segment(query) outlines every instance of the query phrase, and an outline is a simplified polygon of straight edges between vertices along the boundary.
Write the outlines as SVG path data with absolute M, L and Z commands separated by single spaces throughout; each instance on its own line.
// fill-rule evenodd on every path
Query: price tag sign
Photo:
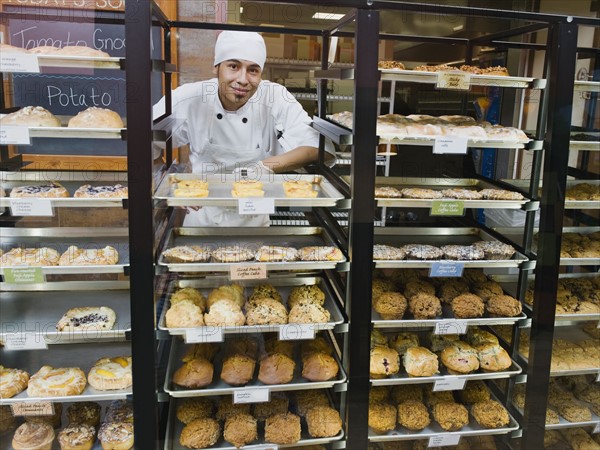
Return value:
M 464 269 L 464 263 L 452 262 L 433 262 L 430 269 L 429 277 L 462 277 Z
M 3 52 L 0 55 L 0 72 L 17 72 L 36 73 L 40 73 L 40 69 L 37 55 L 33 54 L 9 53 Z
M 9 204 L 12 216 L 54 216 L 51 200 L 46 198 L 9 198 L 10 204 Z
M 273 214 L 275 210 L 274 202 L 274 198 L 244 198 L 242 199 L 238 199 L 238 213 L 241 215 L 268 214 Z
M 248 403 L 261 403 L 270 401 L 270 390 L 267 388 L 256 388 L 252 389 L 241 389 L 233 391 L 233 404 Z
M 310 340 L 314 339 L 315 335 L 315 329 L 313 324 L 289 324 L 287 325 L 282 325 L 279 330 L 279 340 Z
M 30 145 L 31 143 L 28 127 L 12 126 L 4 126 L 4 125 L 0 127 L 0 145 Z
M 7 334 L 4 338 L 4 344 L 7 350 L 32 350 L 47 349 L 48 347 L 44 338 L 40 333 L 15 333 L 13 334 Z
M 454 446 L 459 444 L 460 439 L 461 435 L 444 434 L 446 435 L 433 436 L 429 438 L 428 447 Z
M 459 90 L 470 90 L 470 84 L 471 74 L 466 72 L 437 72 L 437 78 L 436 87 L 440 89 Z
M 259 263 L 257 264 L 249 264 L 237 265 L 231 266 L 230 271 L 230 280 L 240 280 L 263 279 L 267 279 L 267 271 L 266 264 Z
M 439 136 L 435 138 L 433 149 L 433 154 L 466 154 L 467 152 L 468 138 L 464 136 Z
M 594 431 L 593 429 L 593 434 L 599 434 L 600 432 L 600 423 L 597 423 L 595 426 Z
M 43 401 L 39 402 L 31 402 L 15 403 L 11 405 L 12 412 L 14 416 L 49 416 L 55 414 L 53 403 L 48 401 Z
M 42 283 L 46 281 L 41 267 L 25 267 L 23 268 L 14 268 L 12 269 L 8 268 L 4 269 L 3 275 L 5 283 L 21 284 Z
M 222 327 L 207 326 L 198 328 L 190 329 L 186 329 L 185 332 L 184 339 L 187 344 L 199 343 L 222 342 L 224 341 L 223 331 Z
M 467 322 L 464 320 L 445 320 L 436 323 L 435 327 L 434 334 L 438 335 L 459 334 L 466 334 L 467 330 Z
M 441 380 L 437 380 L 434 384 L 433 391 L 446 391 L 463 390 L 467 379 L 456 377 L 446 377 Z
M 430 215 L 435 216 L 464 216 L 464 201 L 442 200 L 432 200 L 432 207 L 430 211 Z

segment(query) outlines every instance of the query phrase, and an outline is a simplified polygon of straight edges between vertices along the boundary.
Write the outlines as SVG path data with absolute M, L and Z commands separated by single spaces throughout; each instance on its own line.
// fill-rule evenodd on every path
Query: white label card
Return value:
M 49 416 L 55 414 L 53 403 L 48 401 L 43 401 L 39 402 L 32 402 L 16 403 L 11 405 L 12 412 L 14 416 Z
M 30 145 L 31 143 L 29 131 L 29 127 L 13 126 L 0 126 L 0 145 Z
M 258 263 L 256 264 L 247 264 L 235 265 L 231 266 L 230 271 L 230 280 L 240 280 L 263 279 L 267 279 L 267 271 L 266 264 L 262 263 Z
M 446 377 L 441 380 L 437 380 L 434 384 L 433 391 L 435 392 L 440 391 L 444 391 L 463 390 L 466 382 L 466 378 L 452 377 Z
M 238 213 L 241 215 L 270 214 L 273 214 L 275 210 L 274 202 L 274 198 L 243 198 L 238 200 Z
M 453 446 L 458 445 L 461 437 L 460 435 L 447 434 L 443 435 L 433 436 L 429 438 L 428 447 Z
M 222 342 L 224 341 L 223 331 L 222 327 L 206 326 L 205 327 L 190 329 L 186 329 L 184 339 L 187 344 L 199 343 Z
M 467 154 L 468 137 L 464 136 L 437 136 L 434 141 L 433 152 L 435 154 Z
M 13 334 L 7 334 L 4 338 L 4 344 L 7 350 L 30 350 L 47 349 L 48 347 L 43 335 L 36 333 L 17 333 Z
M 37 55 L 33 54 L 10 53 L 2 52 L 0 55 L 0 72 L 17 72 L 36 73 L 40 73 L 40 69 Z
M 436 323 L 434 334 L 438 335 L 457 334 L 466 334 L 467 330 L 467 322 L 463 320 L 444 320 Z
M 241 389 L 233 391 L 233 404 L 246 403 L 261 403 L 270 401 L 270 390 L 267 388 L 256 388 L 252 389 Z
M 593 431 L 593 434 L 599 434 L 600 432 L 600 423 L 597 423 Z
M 54 216 L 51 200 L 46 198 L 10 198 L 10 208 L 12 216 Z
M 437 78 L 436 87 L 440 89 L 459 90 L 470 90 L 470 84 L 471 74 L 466 72 L 437 72 Z
M 255 450 L 279 450 L 279 449 L 278 445 L 272 444 L 267 444 L 258 446 L 251 447 Z
M 279 340 L 310 340 L 314 339 L 315 335 L 315 329 L 313 324 L 289 324 L 287 325 L 282 325 L 279 330 Z

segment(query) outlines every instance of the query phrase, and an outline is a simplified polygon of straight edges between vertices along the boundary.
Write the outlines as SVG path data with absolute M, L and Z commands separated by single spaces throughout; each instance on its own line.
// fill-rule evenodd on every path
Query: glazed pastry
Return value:
M 78 395 L 83 392 L 87 384 L 85 374 L 81 369 L 72 367 L 68 368 L 54 368 L 48 365 L 44 365 L 29 380 L 27 391 L 27 396 L 32 397 L 65 396 Z
M 18 369 L 4 368 L 6 367 L 0 365 L 0 398 L 11 398 L 26 389 L 29 381 L 29 374 L 25 371 Z
M 61 449 L 62 450 L 91 450 L 96 436 L 96 429 L 91 425 L 80 423 L 69 424 L 69 425 L 59 432 L 58 439 Z
M 80 307 L 69 309 L 62 317 L 56 325 L 57 331 L 72 331 L 95 330 L 112 330 L 116 319 L 116 314 L 113 309 L 104 306 L 98 307 Z
M 194 263 L 207 262 L 211 256 L 210 250 L 199 246 L 178 246 L 167 249 L 161 254 L 167 263 Z
M 51 450 L 52 445 L 55 435 L 55 433 L 51 425 L 44 422 L 26 422 L 19 426 L 16 430 L 12 440 L 12 446 L 14 450 Z
M 111 390 L 126 389 L 132 385 L 132 358 L 129 356 L 119 356 L 111 358 L 102 358 L 98 360 L 90 370 L 88 377 L 88 381 L 91 386 L 98 390 Z
M 69 192 L 63 186 L 56 182 L 52 182 L 47 184 L 33 185 L 14 187 L 10 193 L 10 197 L 16 198 L 27 197 L 55 198 L 68 197 L 70 196 Z
M 100 440 L 103 450 L 128 450 L 132 448 L 134 444 L 134 435 L 133 424 L 129 422 L 104 422 L 101 426 L 98 432 L 98 439 Z
M 74 266 L 85 265 L 113 265 L 118 263 L 119 259 L 118 251 L 113 246 L 107 246 L 103 248 L 93 248 L 85 249 L 74 246 L 69 246 L 67 250 L 60 256 L 59 265 L 70 265 Z
M 92 186 L 88 184 L 80 187 L 75 191 L 74 196 L 76 198 L 128 198 L 128 188 L 125 186 L 119 184 L 115 185 L 101 186 Z

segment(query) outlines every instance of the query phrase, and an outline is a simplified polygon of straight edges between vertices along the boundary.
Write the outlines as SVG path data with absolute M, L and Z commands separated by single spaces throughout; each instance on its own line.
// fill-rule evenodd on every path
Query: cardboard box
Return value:
M 267 58 L 283 58 L 294 59 L 296 52 L 296 39 L 293 35 L 274 33 L 263 33 L 262 35 L 265 41 L 267 52 Z
M 321 55 L 320 54 L 320 44 L 314 40 L 304 39 L 299 39 L 297 42 L 297 59 L 302 60 L 319 60 Z

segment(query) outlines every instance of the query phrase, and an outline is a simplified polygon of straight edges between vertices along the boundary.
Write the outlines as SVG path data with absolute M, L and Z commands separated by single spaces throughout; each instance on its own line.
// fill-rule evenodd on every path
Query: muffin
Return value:
M 259 422 L 263 422 L 269 417 L 276 414 L 280 414 L 288 412 L 289 408 L 289 400 L 286 394 L 281 392 L 275 392 L 271 394 L 271 398 L 269 402 L 254 403 L 253 408 L 253 415 L 257 420 Z
M 481 298 L 474 294 L 466 293 L 455 297 L 451 302 L 452 311 L 455 317 L 461 319 L 483 317 L 484 309 L 485 304 Z
M 182 423 L 187 424 L 196 419 L 212 417 L 212 413 L 214 408 L 213 401 L 205 397 L 193 397 L 189 398 L 185 398 L 180 400 L 177 406 L 176 412 L 176 416 Z
M 285 384 L 291 382 L 294 376 L 295 362 L 289 357 L 280 353 L 273 353 L 260 360 L 258 378 L 262 383 L 270 385 L 277 384 Z
M 490 297 L 497 295 L 503 295 L 503 291 L 501 286 L 497 282 L 489 280 L 475 284 L 473 288 L 473 292 L 487 302 Z
M 522 306 L 520 301 L 508 295 L 493 295 L 488 299 L 486 307 L 489 314 L 493 316 L 510 317 L 515 317 L 521 314 L 522 310 Z
M 255 338 L 250 336 L 244 335 L 245 336 L 229 338 L 226 341 L 225 349 L 223 353 L 224 357 L 235 355 L 242 355 L 247 356 L 253 359 L 257 358 L 258 348 L 258 340 Z
M 454 403 L 454 397 L 452 391 L 437 391 L 425 390 L 425 403 L 428 407 L 433 408 L 433 406 L 439 403 Z
M 450 303 L 456 297 L 460 295 L 469 293 L 469 288 L 467 283 L 461 280 L 450 280 L 443 282 L 438 291 L 438 295 L 440 299 L 443 303 Z
M 370 374 L 372 378 L 384 378 L 398 373 L 400 369 L 398 352 L 388 347 L 382 346 L 375 346 L 370 352 Z
M 226 420 L 230 415 L 241 414 L 250 414 L 250 403 L 233 403 L 232 397 L 228 396 L 219 397 L 219 401 L 217 411 L 215 415 L 215 418 L 220 421 Z
M 221 429 L 218 422 L 214 419 L 210 418 L 200 418 L 192 421 L 185 426 L 182 431 L 179 439 L 180 445 L 190 448 L 203 448 L 215 445 L 221 435 Z
M 207 386 L 212 383 L 213 375 L 213 364 L 205 358 L 195 358 L 186 362 L 178 369 L 173 373 L 172 381 L 179 386 L 192 389 L 195 389 Z
M 312 352 L 302 358 L 302 376 L 310 381 L 325 381 L 333 379 L 337 376 L 339 369 L 337 362 L 331 355 L 321 352 Z
M 446 431 L 456 431 L 461 429 L 461 428 L 469 423 L 469 415 L 467 410 L 463 405 L 453 402 L 441 402 L 435 404 L 432 408 L 434 420 Z
M 325 354 L 332 355 L 333 353 L 333 349 L 330 343 L 322 336 L 317 335 L 314 339 L 306 340 L 302 341 L 301 346 L 301 358 L 311 353 L 318 352 L 327 353 Z
M 248 356 L 239 354 L 235 354 L 225 358 L 222 363 L 222 366 L 220 378 L 226 383 L 235 386 L 241 386 L 247 384 L 253 377 L 256 364 L 255 359 Z
M 422 402 L 414 400 L 408 400 L 398 405 L 398 423 L 409 430 L 414 431 L 420 431 L 427 427 L 430 423 L 430 416 L 427 407 Z
M 305 416 L 310 436 L 314 438 L 331 437 L 335 436 L 342 430 L 342 421 L 338 411 L 328 406 L 317 406 L 310 409 Z
M 450 374 L 465 374 L 473 372 L 479 368 L 479 362 L 476 349 L 466 343 L 461 341 L 458 341 L 442 350 L 440 355 L 440 359 Z
M 415 320 L 422 320 L 433 319 L 441 315 L 442 311 L 440 300 L 436 296 L 425 293 L 420 293 L 409 298 L 408 304 L 409 312 L 413 314 Z
M 82 423 L 70 424 L 59 432 L 58 436 L 58 441 L 62 450 L 91 450 L 96 436 L 96 430 L 94 426 Z
M 251 414 L 232 414 L 226 418 L 223 430 L 223 436 L 224 440 L 231 443 L 237 448 L 239 448 L 254 441 L 258 438 L 257 427 L 257 421 Z
M 424 397 L 422 385 L 414 384 L 416 385 L 399 385 L 393 386 L 391 393 L 392 399 L 395 404 L 398 404 L 408 400 L 414 400 L 422 402 Z
M 509 424 L 510 418 L 506 408 L 498 402 L 494 400 L 485 400 L 487 401 L 478 402 L 472 405 L 471 409 L 471 413 L 479 425 L 485 428 L 500 428 Z
M 425 281 L 419 280 L 410 281 L 405 285 L 404 293 L 405 297 L 409 299 L 416 295 L 425 293 L 434 296 L 436 292 L 435 287 L 430 283 Z
M 295 392 L 295 409 L 298 415 L 302 417 L 305 417 L 308 411 L 312 408 L 318 406 L 329 406 L 329 401 L 326 394 L 323 390 L 301 390 Z
M 16 429 L 12 441 L 12 446 L 14 450 L 51 450 L 52 444 L 55 436 L 55 432 L 50 424 L 43 422 L 25 422 Z
M 368 422 L 369 427 L 377 434 L 383 434 L 395 429 L 396 423 L 397 412 L 395 407 L 387 403 L 369 403 Z
M 295 345 L 294 341 L 280 341 L 276 336 L 272 336 L 265 339 L 264 346 L 265 356 L 274 353 L 280 353 L 287 356 L 288 358 L 292 359 L 294 354 Z
M 371 386 L 369 392 L 369 402 L 383 402 L 388 400 L 390 393 L 390 389 L 386 386 Z
M 277 444 L 293 444 L 299 441 L 301 437 L 301 430 L 300 417 L 294 414 L 287 412 L 289 413 L 277 414 L 266 419 L 264 431 L 264 437 L 266 442 Z
M 373 309 L 380 315 L 382 320 L 401 320 L 407 308 L 407 300 L 402 294 L 395 292 L 384 292 L 373 299 Z

